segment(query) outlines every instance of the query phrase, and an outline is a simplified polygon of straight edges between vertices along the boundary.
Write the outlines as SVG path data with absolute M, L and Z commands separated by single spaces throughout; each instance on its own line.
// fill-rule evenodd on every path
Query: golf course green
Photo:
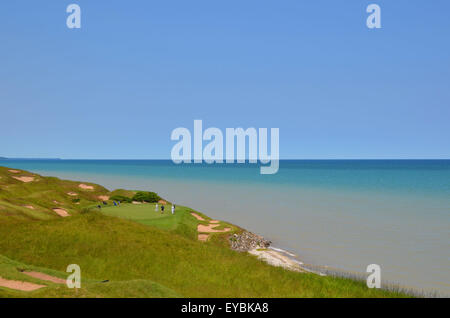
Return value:
M 80 181 L 70 181 L 0 166 L 0 297 L 405 297 L 409 296 L 398 292 L 367 288 L 364 282 L 341 278 L 291 271 L 270 265 L 247 253 L 230 250 L 229 235 L 243 231 L 238 226 L 218 220 L 216 229 L 229 229 L 225 232 L 211 233 L 206 241 L 198 241 L 198 224 L 208 225 L 211 220 L 207 215 L 184 206 L 177 206 L 174 215 L 170 212 L 171 202 L 167 201 L 165 212 L 155 211 L 155 203 L 123 203 L 116 207 L 109 198 L 116 195 L 132 198 L 136 191 L 124 190 L 111 191 L 99 185 Z M 81 289 L 69 289 L 64 283 L 41 279 L 48 276 L 65 280 L 69 274 L 65 270 L 69 264 L 78 264 L 81 270 Z M 23 286 L 36 288 L 27 292 Z M 202 220 L 194 217 L 192 213 L 200 216 Z M 34 277 L 29 273 L 41 273 Z

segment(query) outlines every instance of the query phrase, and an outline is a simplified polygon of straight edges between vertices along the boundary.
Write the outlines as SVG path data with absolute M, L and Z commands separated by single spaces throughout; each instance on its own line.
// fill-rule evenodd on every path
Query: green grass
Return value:
M 140 204 L 142 205 L 130 204 L 121 204 L 121 206 L 110 206 L 102 208 L 101 212 L 107 215 L 119 217 L 137 222 L 145 225 L 157 227 L 157 228 L 179 234 L 192 239 L 196 239 L 197 235 L 196 227 L 199 222 L 190 214 L 192 209 L 182 206 L 176 206 L 175 214 L 171 215 L 171 205 L 166 205 L 164 213 L 161 213 L 160 209 L 161 205 L 158 205 L 158 211 L 155 211 L 155 203 Z
M 51 270 L 44 267 L 32 266 L 12 260 L 0 255 L 0 277 L 11 280 L 24 281 L 47 286 L 31 292 L 23 292 L 0 287 L 0 298 L 5 297 L 30 297 L 34 298 L 43 297 L 88 297 L 92 298 L 103 297 L 146 297 L 150 298 L 161 297 L 180 297 L 175 292 L 156 283 L 146 280 L 117 281 L 115 282 L 101 282 L 97 280 L 87 279 L 82 280 L 81 288 L 77 290 L 68 288 L 64 285 L 41 280 L 25 275 L 20 271 L 35 271 L 47 274 L 58 278 L 66 279 L 68 274 L 64 272 L 60 271 Z
M 215 234 L 209 242 L 198 242 L 196 228 L 199 221 L 190 215 L 191 209 L 178 206 L 175 215 L 171 215 L 169 204 L 164 215 L 154 211 L 154 204 L 123 204 L 119 207 L 109 206 L 98 211 L 94 209 L 80 214 L 83 208 L 95 206 L 98 194 L 111 195 L 106 189 L 95 185 L 94 193 L 82 194 L 82 203 L 78 206 L 65 196 L 66 191 L 79 184 L 54 178 L 49 180 L 43 177 L 35 184 L 19 184 L 2 176 L 9 174 L 0 168 L 0 186 L 7 186 L 8 195 L 0 195 L 0 231 L 2 236 L 0 246 L 0 277 L 37 282 L 33 279 L 24 277 L 17 269 L 25 266 L 60 277 L 66 277 L 65 269 L 70 264 L 79 264 L 82 272 L 82 289 L 76 293 L 64 286 L 47 283 L 48 287 L 29 293 L 14 291 L 0 287 L 0 296 L 7 297 L 228 297 L 403 297 L 403 294 L 367 288 L 364 283 L 342 278 L 322 277 L 314 274 L 298 273 L 270 266 L 247 253 L 232 251 L 228 246 L 226 237 L 230 234 Z M 71 217 L 63 218 L 53 215 L 48 210 L 52 205 L 53 196 L 57 196 L 72 213 Z M 39 203 L 40 209 L 32 212 L 21 210 L 18 205 L 24 202 Z M 235 231 L 241 231 L 238 227 L 222 222 L 219 226 L 230 226 Z M 99 283 L 107 279 L 110 283 Z

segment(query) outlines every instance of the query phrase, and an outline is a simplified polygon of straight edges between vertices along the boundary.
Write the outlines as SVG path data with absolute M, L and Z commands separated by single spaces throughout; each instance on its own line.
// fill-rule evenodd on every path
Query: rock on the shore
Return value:
M 240 234 L 234 234 L 229 238 L 231 246 L 233 250 L 245 252 L 257 248 L 266 248 L 270 246 L 271 242 L 263 238 L 263 237 L 247 231 L 245 231 Z

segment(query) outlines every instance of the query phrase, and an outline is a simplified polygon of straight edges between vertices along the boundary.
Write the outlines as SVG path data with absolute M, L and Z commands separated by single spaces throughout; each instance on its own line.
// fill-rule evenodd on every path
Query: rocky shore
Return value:
M 257 257 L 263 261 L 273 266 L 282 267 L 289 270 L 300 272 L 312 272 L 300 266 L 301 262 L 297 261 L 293 258 L 289 257 L 283 253 L 274 249 L 270 248 L 272 242 L 265 239 L 261 236 L 248 231 L 245 231 L 239 234 L 234 234 L 229 237 L 229 241 L 232 249 L 241 252 L 247 252 Z
M 245 231 L 240 234 L 234 234 L 229 238 L 232 249 L 238 251 L 242 252 L 246 252 L 251 250 L 260 248 L 261 249 L 265 249 L 270 246 L 271 242 L 265 239 L 261 236 L 247 231 Z

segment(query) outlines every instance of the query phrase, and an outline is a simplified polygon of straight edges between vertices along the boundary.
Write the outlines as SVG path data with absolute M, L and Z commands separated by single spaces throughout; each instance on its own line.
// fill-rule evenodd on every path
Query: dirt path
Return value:
M 52 282 L 58 284 L 65 284 L 66 282 L 65 280 L 60 278 L 48 275 L 43 273 L 31 271 L 32 272 L 21 272 L 24 274 L 38 279 L 47 281 Z
M 66 217 L 71 215 L 65 210 L 60 208 L 59 208 L 55 208 L 52 210 L 62 217 Z
M 12 289 L 23 291 L 33 291 L 47 286 L 41 285 L 32 283 L 5 279 L 1 277 L 0 278 L 0 286 Z
M 89 185 L 83 184 L 79 184 L 79 188 L 86 190 L 94 190 L 94 187 Z
M 215 229 L 220 224 L 211 224 L 207 225 L 199 224 L 197 228 L 198 232 L 207 233 L 212 233 L 227 232 L 231 231 L 231 228 L 224 228 L 223 230 L 219 230 Z
M 205 219 L 197 214 L 193 212 L 191 212 L 191 215 L 195 217 L 197 220 L 201 221 L 205 221 Z
M 14 179 L 21 181 L 25 183 L 26 183 L 34 181 L 34 177 L 30 177 L 24 176 L 19 177 L 13 176 Z
M 220 221 L 216 220 L 210 220 L 208 225 L 200 224 L 199 223 L 197 227 L 198 235 L 198 240 L 201 241 L 207 241 L 209 238 L 209 234 L 206 233 L 222 233 L 231 231 L 231 228 L 225 228 L 221 230 L 217 229 L 214 229 L 219 226 L 220 226 Z M 205 219 L 196 213 L 192 212 L 191 211 L 191 215 L 200 221 L 205 221 Z

